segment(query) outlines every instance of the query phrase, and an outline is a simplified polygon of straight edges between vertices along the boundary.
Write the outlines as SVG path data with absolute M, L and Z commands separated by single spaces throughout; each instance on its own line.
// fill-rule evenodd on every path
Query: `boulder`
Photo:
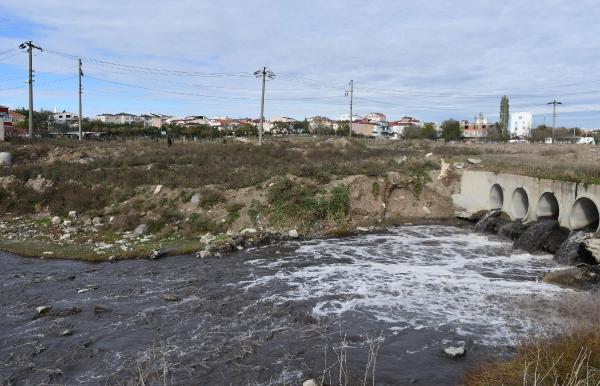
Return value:
M 72 225 L 72 221 L 70 220 L 64 220 L 62 225 L 65 227 L 71 227 Z
M 215 239 L 215 235 L 214 237 L 211 233 L 206 233 L 201 237 L 200 241 L 205 244 L 209 244 L 211 242 Z
M 207 250 L 203 250 L 196 253 L 196 257 L 203 259 L 207 258 L 211 256 L 211 252 L 210 252 Z
M 58 216 L 54 216 L 53 218 L 52 216 L 51 223 L 54 225 L 60 225 L 61 221 L 61 218 Z
M 454 166 L 454 168 L 459 169 L 463 169 L 465 166 L 465 164 L 461 162 L 457 163 L 455 163 Z
M 71 331 L 73 330 L 67 329 L 63 331 L 59 334 L 62 336 L 71 336 L 73 332 Z
M 68 216 L 69 218 L 74 219 L 77 217 L 77 212 L 75 211 L 69 211 Z
M 302 385 L 303 386 L 317 386 L 317 381 L 316 383 L 315 379 L 309 379 L 305 381 L 304 381 Z
M 140 224 L 139 226 L 135 228 L 134 233 L 138 235 L 145 235 L 148 231 L 148 226 L 145 224 Z
M 241 236 L 242 235 L 245 235 L 256 234 L 257 232 L 258 231 L 254 228 L 246 228 L 240 231 Z
M 4 177 L 0 177 L 0 187 L 1 187 L 6 190 L 17 184 L 20 181 L 13 175 L 12 175 Z
M 450 347 L 444 348 L 443 353 L 452 358 L 456 358 L 464 356 L 466 353 L 466 349 L 463 345 L 458 347 Z
M 42 193 L 49 189 L 53 186 L 53 181 L 44 178 L 40 175 L 38 175 L 37 178 L 33 179 L 29 179 L 25 184 L 25 186 L 39 193 Z
M 197 193 L 193 195 L 190 200 L 190 203 L 194 205 L 198 205 L 200 202 L 200 194 Z
M 297 230 L 295 229 L 291 229 L 293 230 L 289 230 L 288 235 L 291 238 L 295 238 L 293 239 L 299 238 L 299 234 Z
M 0 152 L 0 166 L 3 166 L 8 167 L 12 165 L 12 157 L 10 153 L 6 152 Z
M 592 264 L 596 264 L 596 259 L 591 252 L 586 249 L 586 242 L 594 237 L 592 233 L 579 231 L 572 233 L 564 243 L 559 248 L 555 255 L 555 259 L 558 263 L 566 265 L 573 265 L 582 262 Z
M 481 159 L 473 158 L 468 158 L 467 161 L 468 163 L 473 164 L 478 164 L 482 163 L 482 160 Z
M 521 222 L 515 221 L 516 222 L 511 222 L 501 226 L 498 231 L 499 236 L 513 240 L 516 240 L 520 238 L 522 234 L 526 231 L 528 227 Z
M 61 235 L 59 239 L 60 241 L 64 241 L 70 239 L 71 235 L 68 233 L 64 233 L 66 234 Z
M 100 217 L 94 217 L 92 220 L 92 225 L 96 227 L 100 226 L 102 225 L 102 221 Z
M 596 263 L 600 264 L 600 239 L 596 237 L 592 237 L 584 241 L 584 244 L 583 242 L 585 248 L 591 255 L 596 262 Z
M 451 165 L 448 163 L 443 160 L 445 159 L 441 159 L 441 165 L 440 172 L 437 179 L 440 181 L 445 179 L 448 178 L 449 175 L 451 171 Z
M 163 185 L 157 185 L 153 193 L 155 194 L 155 195 L 160 193 L 162 191 L 163 187 Z

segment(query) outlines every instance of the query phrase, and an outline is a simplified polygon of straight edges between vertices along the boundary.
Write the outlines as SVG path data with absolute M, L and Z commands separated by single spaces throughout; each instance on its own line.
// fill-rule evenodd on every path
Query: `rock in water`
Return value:
M 148 257 L 151 259 L 158 259 L 168 254 L 168 251 L 167 251 L 163 249 L 154 249 L 150 254 Z
M 573 265 L 582 262 L 588 264 L 597 264 L 594 256 L 586 247 L 585 242 L 593 237 L 593 233 L 579 231 L 572 233 L 555 254 L 555 260 L 561 264 L 568 265 Z
M 304 381 L 302 385 L 303 386 L 317 386 L 317 384 L 315 380 L 313 379 L 309 379 L 305 381 Z
M 49 306 L 38 306 L 40 307 L 36 307 L 36 311 L 38 315 L 42 315 L 46 314 L 50 311 L 51 307 Z
M 495 234 L 498 233 L 499 228 L 506 224 L 508 221 L 505 217 L 501 215 L 501 211 L 497 210 L 492 210 L 482 217 L 479 221 L 475 226 L 474 231 L 478 233 L 491 233 Z
M 11 166 L 12 162 L 12 157 L 10 153 L 6 152 L 0 152 L 0 166 Z
M 459 346 L 461 347 L 448 347 L 443 350 L 446 355 L 452 358 L 456 358 L 464 356 L 466 354 L 466 350 L 464 346 Z
M 558 220 L 541 220 L 531 225 L 518 239 L 515 243 L 513 247 L 529 252 L 533 252 L 544 251 L 547 242 L 554 231 L 559 229 L 560 226 Z
M 504 237 L 512 240 L 516 240 L 520 238 L 523 233 L 527 230 L 528 226 L 518 221 L 514 221 L 516 222 L 511 222 L 504 225 L 499 228 L 498 233 L 501 237 Z

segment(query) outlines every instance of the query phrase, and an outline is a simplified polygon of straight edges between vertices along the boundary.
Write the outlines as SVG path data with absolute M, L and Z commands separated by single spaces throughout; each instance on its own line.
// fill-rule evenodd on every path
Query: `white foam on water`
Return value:
M 536 328 L 536 321 L 518 314 L 515 301 L 521 299 L 556 299 L 567 290 L 535 280 L 553 265 L 551 255 L 533 255 L 512 250 L 512 244 L 458 228 L 443 226 L 411 226 L 394 228 L 390 234 L 376 235 L 364 235 L 343 239 L 318 240 L 301 244 L 294 253 L 268 261 L 270 268 L 282 267 L 274 275 L 260 277 L 240 284 L 245 288 L 268 287 L 273 280 L 281 281 L 292 288 L 273 297 L 279 301 L 310 300 L 315 302 L 312 312 L 316 317 L 335 316 L 348 312 L 360 313 L 388 324 L 392 332 L 405 327 L 438 329 L 444 327 L 462 335 L 477 337 L 481 344 L 510 344 Z M 290 265 L 290 260 L 301 262 L 307 261 L 324 262 L 304 267 Z M 248 264 L 268 265 L 266 261 L 254 260 Z

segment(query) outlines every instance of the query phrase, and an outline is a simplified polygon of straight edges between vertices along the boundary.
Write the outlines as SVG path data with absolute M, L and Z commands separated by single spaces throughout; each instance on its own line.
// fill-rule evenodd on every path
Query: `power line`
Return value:
M 134 71 L 143 71 L 160 74 L 170 74 L 194 76 L 219 77 L 251 77 L 251 74 L 243 72 L 239 73 L 217 72 L 207 72 L 193 71 L 173 70 L 156 68 L 150 67 L 129 65 L 86 57 L 82 57 L 54 50 L 47 50 L 49 53 L 73 59 L 81 59 L 88 62 L 127 69 Z

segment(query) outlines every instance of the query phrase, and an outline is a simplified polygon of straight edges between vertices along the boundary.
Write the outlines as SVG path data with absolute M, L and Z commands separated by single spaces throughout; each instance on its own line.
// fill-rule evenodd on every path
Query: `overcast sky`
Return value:
M 260 81 L 251 74 L 266 65 L 277 77 L 267 83 L 266 117 L 287 115 L 298 118 L 320 114 L 335 118 L 348 112 L 348 99 L 343 95 L 350 78 L 355 82 L 355 112 L 362 115 L 374 111 L 385 112 L 392 120 L 407 115 L 435 122 L 449 118 L 471 119 L 480 112 L 497 121 L 500 98 L 504 93 L 511 99 L 511 111 L 532 111 L 537 123 L 551 122 L 551 107 L 545 104 L 555 98 L 564 103 L 559 108 L 558 125 L 600 128 L 600 22 L 600 6 L 597 1 L 435 0 L 424 1 L 250 0 L 207 1 L 189 0 L 167 1 L 137 0 L 2 0 L 0 19 L 0 104 L 16 107 L 27 105 L 27 55 L 14 49 L 25 40 L 31 40 L 46 50 L 33 58 L 36 73 L 35 108 L 77 111 L 76 57 L 82 57 L 84 70 L 84 116 L 107 112 L 162 113 L 176 116 L 195 115 L 244 117 L 259 115 Z

